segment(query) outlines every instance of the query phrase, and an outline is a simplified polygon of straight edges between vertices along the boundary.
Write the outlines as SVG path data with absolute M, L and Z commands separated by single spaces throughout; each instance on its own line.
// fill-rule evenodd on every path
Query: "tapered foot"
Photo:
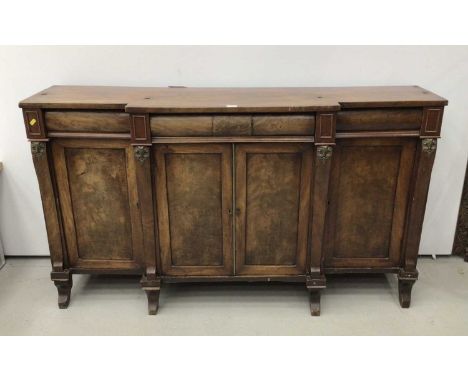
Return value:
M 311 315 L 314 316 L 320 316 L 320 290 L 315 290 L 317 291 L 310 291 L 310 307 Z
M 411 303 L 411 296 L 412 288 L 414 284 L 418 278 L 418 272 L 409 272 L 401 271 L 398 275 L 398 281 L 399 301 L 402 308 L 409 308 Z
M 58 292 L 58 306 L 60 309 L 64 309 L 68 308 L 70 301 L 70 296 L 73 283 L 72 280 L 72 274 L 68 271 L 55 272 L 51 272 L 51 278 L 57 288 Z
M 150 280 L 147 279 L 146 276 L 143 276 L 140 283 L 141 283 L 142 288 L 146 293 L 148 301 L 148 315 L 156 315 L 159 307 L 160 283 L 160 279 Z
M 159 296 L 160 292 L 159 290 L 155 291 L 145 290 L 148 300 L 148 314 L 151 315 L 156 315 L 159 307 Z
M 306 286 L 309 292 L 310 296 L 310 310 L 312 316 L 320 316 L 321 311 L 320 308 L 320 303 L 321 295 L 320 297 L 321 290 L 326 287 L 326 278 L 322 275 L 315 276 L 307 276 L 306 281 Z

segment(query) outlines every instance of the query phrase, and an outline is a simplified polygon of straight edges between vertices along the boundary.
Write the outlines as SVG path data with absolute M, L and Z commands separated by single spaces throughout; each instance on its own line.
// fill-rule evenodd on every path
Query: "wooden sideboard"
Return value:
M 156 314 L 161 282 L 232 281 L 279 281 L 304 283 L 310 293 L 311 315 L 320 315 L 320 291 L 326 287 L 326 274 L 335 273 L 377 272 L 397 274 L 401 307 L 409 307 L 412 287 L 418 276 L 416 264 L 428 189 L 446 100 L 419 87 L 279 88 L 145 88 L 53 86 L 20 102 L 42 198 L 52 263 L 51 277 L 58 289 L 60 309 L 69 305 L 73 273 L 128 273 L 142 275 L 141 284 L 147 294 L 150 314 Z

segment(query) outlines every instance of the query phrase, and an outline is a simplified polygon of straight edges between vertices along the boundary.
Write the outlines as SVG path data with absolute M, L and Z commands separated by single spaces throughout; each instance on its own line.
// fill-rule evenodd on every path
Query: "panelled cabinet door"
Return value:
M 69 262 L 71 267 L 97 269 L 133 270 L 142 268 L 142 230 L 135 176 L 135 161 L 132 150 L 128 143 L 120 141 L 86 140 L 65 139 L 52 141 L 53 157 L 66 241 Z
M 330 189 L 330 202 L 328 212 L 327 223 L 325 267 L 330 268 L 370 268 L 374 267 L 389 268 L 399 266 L 401 247 L 404 234 L 404 224 L 408 201 L 409 190 L 417 140 L 392 138 L 390 139 L 338 139 L 333 156 Z
M 168 145 L 155 145 L 156 173 L 154 179 L 156 192 L 162 273 L 166 275 L 207 276 L 233 275 L 232 238 L 232 146 L 228 144 L 170 144 Z
M 236 146 L 235 158 L 236 164 L 236 195 L 235 199 L 236 215 L 236 275 L 291 275 L 306 274 L 307 241 L 313 157 L 313 144 L 273 144 L 241 144 Z

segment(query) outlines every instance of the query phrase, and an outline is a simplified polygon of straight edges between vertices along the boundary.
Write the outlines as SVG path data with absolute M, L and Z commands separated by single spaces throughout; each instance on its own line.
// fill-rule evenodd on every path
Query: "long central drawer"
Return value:
M 151 128 L 151 132 L 153 136 L 234 136 L 257 135 L 313 135 L 315 130 L 315 114 L 306 115 L 302 114 L 298 115 L 210 115 L 206 116 L 192 115 L 177 116 L 165 115 L 152 116 L 150 124 Z

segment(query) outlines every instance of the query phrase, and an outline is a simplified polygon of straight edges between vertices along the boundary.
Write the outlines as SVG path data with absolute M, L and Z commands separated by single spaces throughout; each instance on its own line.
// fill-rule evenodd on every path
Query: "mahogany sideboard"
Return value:
M 60 309 L 69 305 L 73 273 L 128 273 L 141 275 L 141 285 L 147 294 L 150 314 L 156 314 L 161 282 L 234 281 L 279 281 L 304 283 L 309 292 L 312 315 L 320 315 L 320 291 L 326 287 L 326 274 L 335 273 L 377 272 L 397 274 L 400 305 L 409 308 L 412 287 L 418 277 L 417 257 L 430 179 L 446 100 L 419 87 L 279 88 L 146 88 L 53 86 L 20 102 L 42 198 L 52 264 L 51 278 L 58 289 Z

